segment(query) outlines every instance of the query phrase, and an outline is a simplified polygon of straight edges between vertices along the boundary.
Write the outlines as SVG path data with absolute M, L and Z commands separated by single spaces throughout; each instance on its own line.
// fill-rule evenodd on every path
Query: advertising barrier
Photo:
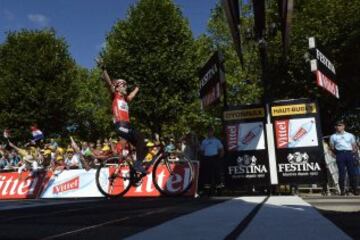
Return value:
M 174 169 L 176 174 L 170 177 L 165 165 L 161 165 L 157 170 L 157 180 L 159 185 L 171 192 L 175 192 L 184 189 L 188 185 L 189 177 L 189 169 L 183 168 Z M 148 174 L 142 180 L 142 184 L 136 187 L 131 187 L 129 191 L 123 196 L 127 197 L 157 197 L 161 195 L 159 191 L 155 187 L 153 183 L 152 174 L 152 168 L 150 168 Z M 193 161 L 194 167 L 194 180 L 193 184 L 189 190 L 185 194 L 185 196 L 194 196 L 197 191 L 198 176 L 199 168 L 199 161 Z M 100 174 L 101 178 L 101 184 L 105 186 L 109 185 L 108 180 L 109 174 L 114 170 L 110 168 L 104 168 Z M 128 186 L 129 182 L 118 179 L 123 182 L 114 183 L 113 188 L 114 186 L 113 192 L 120 192 L 124 187 Z M 129 170 L 125 165 L 121 171 L 125 175 Z
M 41 195 L 41 198 L 70 198 L 93 197 L 104 197 L 97 188 L 95 179 L 96 169 L 92 169 L 88 171 L 81 169 L 73 170 L 64 171 L 57 175 L 53 175 L 45 187 Z M 160 184 L 169 189 L 175 191 L 180 188 L 187 185 L 185 182 L 188 178 L 186 169 L 179 169 L 175 171 L 178 173 L 170 177 L 164 173 L 169 171 L 165 171 L 166 166 L 162 166 L 158 172 L 158 180 Z M 123 197 L 158 197 L 160 194 L 153 185 L 151 169 L 150 172 L 142 180 L 142 184 L 137 187 L 131 187 L 129 191 Z M 194 182 L 191 188 L 185 195 L 188 196 L 195 196 L 197 189 L 199 166 L 198 162 L 194 160 Z M 104 168 L 100 175 L 102 179 L 102 184 L 108 184 L 108 178 L 112 168 Z M 128 182 L 114 185 L 119 187 L 128 184 Z M 129 168 L 125 167 L 122 171 L 126 172 Z
M 36 174 L 34 177 L 30 175 L 30 172 L 23 172 L 20 179 L 18 172 L 9 172 L 5 173 L 0 173 L 0 199 L 18 199 L 37 198 L 39 195 L 43 187 L 47 182 L 51 175 L 51 173 L 45 172 Z
M 293 184 L 318 183 L 323 180 L 324 164 L 324 153 L 322 145 L 322 136 L 319 115 L 319 110 L 317 104 L 308 100 L 292 100 L 284 102 L 273 103 L 271 107 L 271 116 L 275 131 L 276 154 L 279 183 L 284 184 L 295 183 Z
M 264 107 L 259 105 L 252 105 L 250 106 L 239 106 L 231 108 L 227 111 L 224 112 L 224 117 L 227 139 L 226 143 L 227 149 L 227 156 L 226 183 L 231 186 L 238 185 L 269 185 L 269 169 L 268 154 L 266 146 L 265 113 Z
M 76 169 L 74 170 L 66 170 L 58 174 L 54 174 L 50 179 L 44 189 L 40 197 L 43 198 L 63 198 L 86 197 L 104 197 L 98 190 L 96 185 L 95 178 L 96 169 L 92 169 L 87 171 L 83 169 Z

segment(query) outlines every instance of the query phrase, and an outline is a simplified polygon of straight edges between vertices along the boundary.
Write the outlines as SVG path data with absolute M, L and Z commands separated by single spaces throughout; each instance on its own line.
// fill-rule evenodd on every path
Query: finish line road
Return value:
M 4 201 L 0 203 L 0 239 L 125 239 L 207 239 L 346 239 L 353 239 L 348 235 L 353 233 L 346 233 L 326 218 L 321 215 L 316 209 L 299 197 L 295 196 L 255 196 L 251 197 L 223 197 L 192 199 L 188 198 L 134 198 L 109 200 L 101 199 L 34 200 L 18 201 Z

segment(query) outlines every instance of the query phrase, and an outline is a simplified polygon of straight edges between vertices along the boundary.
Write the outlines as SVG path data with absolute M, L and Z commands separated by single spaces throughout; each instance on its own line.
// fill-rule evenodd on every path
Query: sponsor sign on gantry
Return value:
M 232 151 L 255 150 L 260 150 L 265 149 L 265 144 L 264 129 L 263 122 L 253 122 L 251 123 L 243 123 L 231 125 L 227 125 L 226 127 L 227 141 L 227 145 L 228 151 Z
M 317 111 L 316 106 L 314 103 L 310 103 L 308 104 L 304 103 L 302 104 L 295 104 L 279 106 L 273 106 L 271 109 L 272 116 L 276 117 L 279 116 L 299 115 L 309 114 L 312 113 L 316 113 Z
M 202 108 L 205 109 L 214 104 L 218 103 L 221 97 L 222 85 L 224 82 L 224 74 L 222 68 L 221 58 L 219 53 L 215 52 L 212 56 L 199 72 L 200 83 L 199 94 L 200 95 Z
M 337 98 L 339 99 L 340 98 L 339 91 L 337 84 L 321 72 L 318 69 L 316 72 L 317 85 L 323 88 L 333 95 Z
M 226 122 L 227 151 L 226 162 L 226 182 L 227 184 L 235 187 L 237 185 L 242 186 L 250 184 L 253 185 L 269 185 L 269 171 L 268 156 L 266 148 L 265 115 L 265 109 L 262 105 L 254 104 L 256 105 L 233 106 L 229 110 L 225 111 L 223 115 Z
M 318 106 L 309 100 L 289 100 L 287 101 L 282 101 L 279 105 L 275 103 L 271 108 L 272 120 L 275 131 L 275 149 L 278 175 L 279 183 L 284 184 L 296 183 L 294 184 L 317 183 L 321 181 L 323 170 L 322 166 L 323 156 L 323 150 L 321 144 L 321 136 Z
M 315 59 L 310 60 L 310 64 L 311 70 L 316 76 L 316 81 L 318 86 L 324 89 L 330 93 L 334 96 L 339 99 L 340 98 L 338 86 L 336 83 L 336 73 L 334 64 L 317 48 L 315 42 L 315 38 L 310 36 L 309 41 L 309 50 Z
M 39 193 L 41 189 L 43 182 L 46 181 L 45 174 L 40 174 L 35 177 L 30 177 L 29 172 L 25 172 L 21 174 L 21 179 L 19 179 L 19 175 L 16 171 L 11 173 L 0 173 L 0 199 L 15 199 L 36 198 Z
M 275 125 L 276 147 L 280 149 L 283 148 L 308 147 L 316 146 L 318 145 L 316 125 L 315 122 L 315 118 L 301 118 L 299 119 L 289 119 L 275 120 Z

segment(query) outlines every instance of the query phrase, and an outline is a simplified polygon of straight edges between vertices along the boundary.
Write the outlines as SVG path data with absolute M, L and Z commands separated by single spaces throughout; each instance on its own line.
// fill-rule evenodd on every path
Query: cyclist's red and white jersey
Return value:
M 129 113 L 129 109 L 128 104 L 124 96 L 117 92 L 115 92 L 114 95 L 112 106 L 113 115 L 114 121 L 115 123 L 121 121 L 130 122 Z

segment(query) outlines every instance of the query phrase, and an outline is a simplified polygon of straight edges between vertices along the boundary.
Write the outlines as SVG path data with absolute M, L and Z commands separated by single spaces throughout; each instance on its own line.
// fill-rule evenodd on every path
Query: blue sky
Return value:
M 18 30 L 22 28 L 39 29 L 46 27 L 53 27 L 56 31 L 58 36 L 64 37 L 69 45 L 71 54 L 79 65 L 90 68 L 94 66 L 94 60 L 104 43 L 106 33 L 110 31 L 114 23 L 119 19 L 125 19 L 128 7 L 138 1 L 134 0 L 36 0 L 0 0 L 0 43 L 3 43 L 5 39 L 5 32 L 11 30 Z M 190 25 L 195 37 L 206 31 L 207 22 L 210 15 L 210 10 L 215 6 L 216 0 L 175 0 L 175 3 L 182 9 L 184 16 L 188 18 Z

